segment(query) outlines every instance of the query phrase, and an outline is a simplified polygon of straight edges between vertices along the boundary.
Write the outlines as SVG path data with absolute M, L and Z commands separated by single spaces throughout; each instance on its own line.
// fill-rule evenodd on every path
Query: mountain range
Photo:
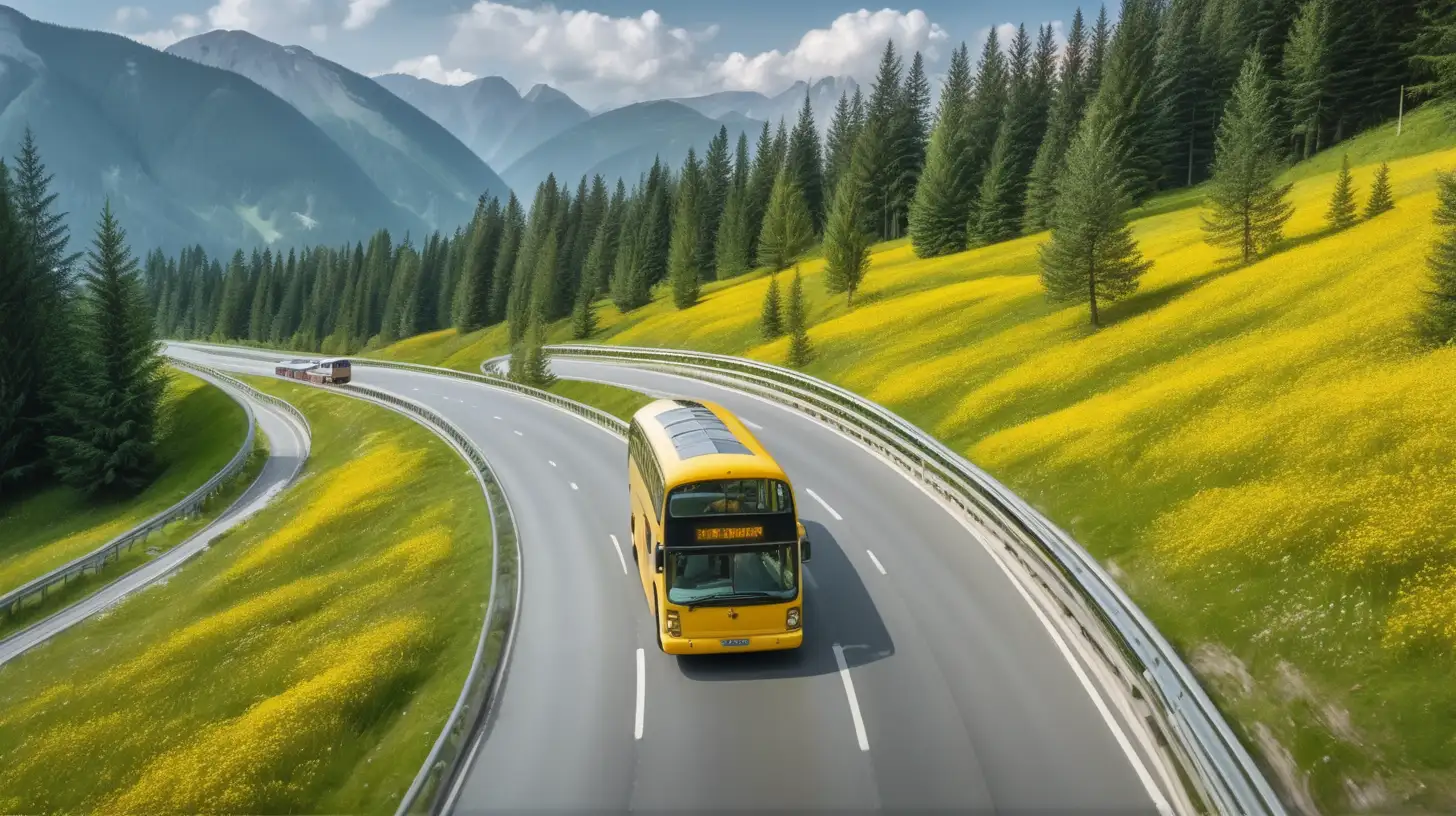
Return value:
M 13 156 L 27 127 L 34 131 L 53 180 L 53 188 L 78 250 L 88 244 L 104 202 L 110 201 L 136 252 L 199 243 L 216 252 L 269 243 L 296 245 L 356 241 L 381 226 L 422 231 L 425 222 L 393 202 L 340 146 L 296 108 L 247 78 L 170 55 L 118 35 L 62 27 L 36 21 L 11 8 L 0 5 L 0 153 Z
M 752 91 L 725 91 L 702 96 L 671 100 L 689 107 L 711 118 L 721 118 L 735 113 L 754 120 L 770 122 L 774 127 L 781 118 L 791 129 L 797 120 L 807 92 L 816 124 L 822 134 L 827 130 L 841 94 L 852 96 L 859 85 L 852 77 L 825 77 L 811 84 L 804 81 L 795 82 L 790 88 L 774 96 Z
M 440 123 L 493 167 L 504 168 L 538 145 L 589 118 L 588 112 L 565 94 L 547 85 L 538 84 L 522 95 L 511 83 L 500 77 L 484 77 L 460 86 L 445 85 L 403 74 L 385 74 L 374 78 L 375 82 Z
M 471 218 L 480 194 L 505 196 L 509 189 L 490 167 L 442 125 L 367 78 L 298 46 L 280 46 L 247 32 L 218 30 L 181 40 L 166 49 L 167 53 L 247 77 L 297 109 L 343 149 L 387 197 L 419 218 L 428 228 L 449 230 Z

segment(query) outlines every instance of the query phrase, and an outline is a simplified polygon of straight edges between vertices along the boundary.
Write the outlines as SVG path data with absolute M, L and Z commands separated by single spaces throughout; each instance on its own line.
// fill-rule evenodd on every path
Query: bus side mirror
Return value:
M 660 546 L 655 550 L 654 557 L 654 563 L 656 572 L 661 573 L 665 570 L 665 552 Z
M 807 562 L 811 560 L 812 549 L 810 540 L 807 537 L 800 540 L 801 550 L 801 562 Z

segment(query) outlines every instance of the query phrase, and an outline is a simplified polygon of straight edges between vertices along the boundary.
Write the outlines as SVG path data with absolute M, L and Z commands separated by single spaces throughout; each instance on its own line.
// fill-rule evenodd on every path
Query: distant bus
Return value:
M 632 553 L 656 627 L 659 647 L 670 655 L 793 649 L 803 644 L 802 562 L 810 560 L 810 545 L 797 518 L 791 486 L 785 473 L 739 420 L 717 404 L 684 400 L 657 400 L 636 412 L 628 432 Z
M 292 360 L 278 363 L 274 368 L 277 376 L 323 384 L 347 384 L 351 378 L 351 365 L 347 359 L 333 358 L 320 361 Z

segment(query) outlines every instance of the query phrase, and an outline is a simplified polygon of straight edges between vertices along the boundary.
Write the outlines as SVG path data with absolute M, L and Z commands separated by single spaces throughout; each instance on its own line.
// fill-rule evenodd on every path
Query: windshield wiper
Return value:
M 698 599 L 688 604 L 689 611 L 701 606 L 720 605 L 721 602 L 729 602 L 737 600 L 757 598 L 776 598 L 773 593 L 761 591 L 744 591 L 710 596 Z

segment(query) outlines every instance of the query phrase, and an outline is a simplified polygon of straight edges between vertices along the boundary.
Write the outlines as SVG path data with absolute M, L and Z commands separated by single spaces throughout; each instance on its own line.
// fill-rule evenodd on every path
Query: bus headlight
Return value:
M 679 614 L 676 610 L 668 610 L 666 613 L 666 622 L 668 634 L 673 637 L 681 637 L 681 626 Z
M 788 609 L 786 617 L 786 628 L 791 631 L 796 630 L 800 627 L 800 607 L 792 607 Z

